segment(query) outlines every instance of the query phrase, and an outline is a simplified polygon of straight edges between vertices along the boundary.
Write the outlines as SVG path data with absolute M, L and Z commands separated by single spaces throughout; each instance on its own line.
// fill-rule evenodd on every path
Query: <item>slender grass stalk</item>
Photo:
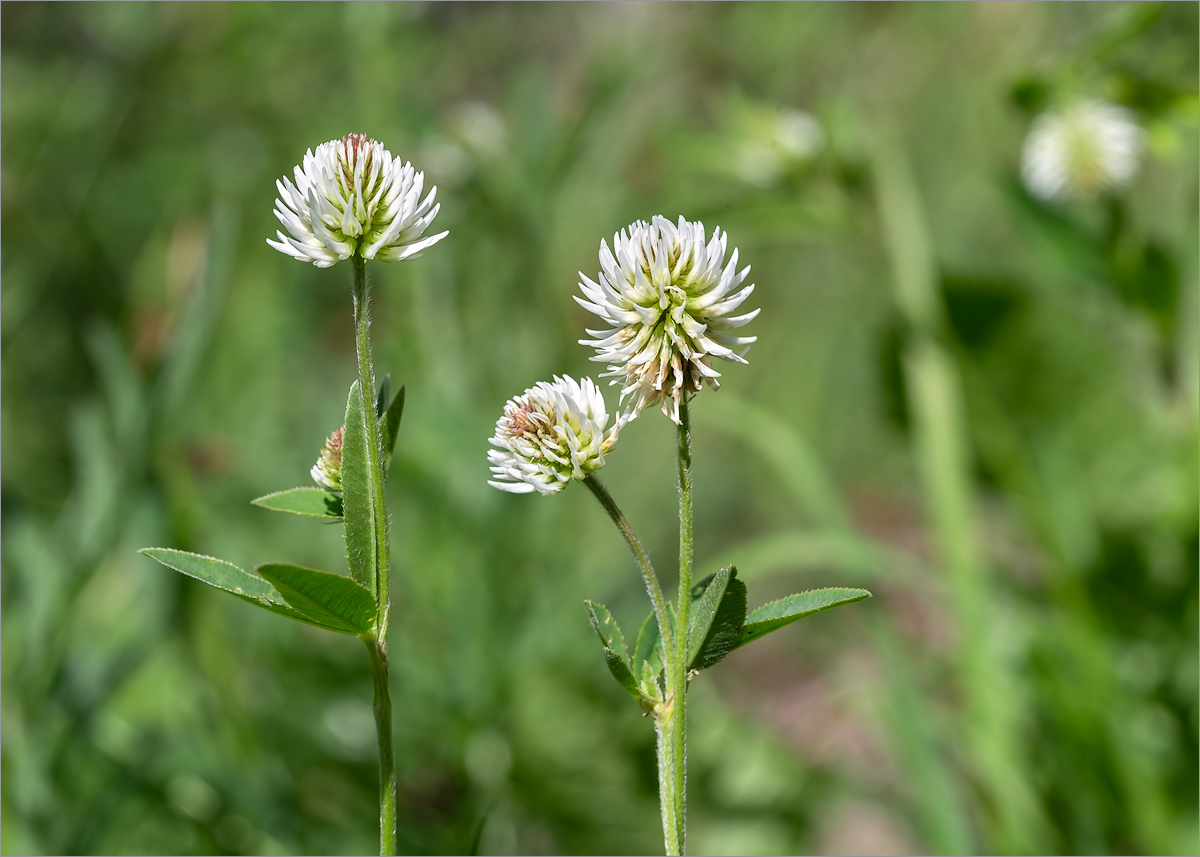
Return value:
M 381 461 L 381 445 L 378 421 L 374 407 L 375 385 L 369 337 L 369 284 L 366 272 L 366 260 L 356 254 L 352 257 L 353 277 L 354 316 L 360 387 L 363 395 L 366 434 L 368 487 L 375 521 L 375 573 L 376 627 L 373 635 L 364 637 L 370 657 L 374 689 L 374 711 L 379 751 L 380 785 L 380 857 L 395 855 L 397 803 L 396 798 L 396 780 L 388 667 L 387 640 L 390 609 L 390 568 L 388 522 Z

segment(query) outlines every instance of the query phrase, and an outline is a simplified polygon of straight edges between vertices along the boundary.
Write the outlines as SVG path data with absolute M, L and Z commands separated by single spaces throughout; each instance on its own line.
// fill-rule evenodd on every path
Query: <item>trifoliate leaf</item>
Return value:
M 343 497 L 320 488 L 312 487 L 299 487 L 269 494 L 251 501 L 255 505 L 271 510 L 332 521 L 342 521 Z
M 715 574 L 697 605 L 690 624 L 688 638 L 688 670 L 702 670 L 714 665 L 724 658 L 734 647 L 741 633 L 746 614 L 746 585 L 736 578 L 736 567 L 728 566 Z
M 286 564 L 265 564 L 255 569 L 261 576 L 274 585 L 291 606 L 314 622 L 332 630 L 353 635 L 361 635 L 369 632 L 375 619 L 376 609 L 372 593 L 351 579 L 337 574 Z
M 348 564 L 352 578 L 371 593 L 375 591 L 377 528 L 368 472 L 367 443 L 363 396 L 357 380 L 351 387 L 346 413 L 342 455 L 342 480 L 344 525 Z
M 743 628 L 734 648 L 740 647 L 766 634 L 804 618 L 835 607 L 856 602 L 872 597 L 870 591 L 853 588 L 825 588 L 797 593 L 759 607 L 747 616 Z

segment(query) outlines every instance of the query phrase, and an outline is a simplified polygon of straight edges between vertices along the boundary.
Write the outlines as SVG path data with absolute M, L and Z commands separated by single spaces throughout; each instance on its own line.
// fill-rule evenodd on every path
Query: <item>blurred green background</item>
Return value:
M 553 373 L 591 374 L 575 272 L 596 275 L 598 242 L 638 218 L 683 215 L 727 230 L 757 284 L 750 365 L 722 367 L 724 387 L 695 401 L 698 575 L 735 560 L 755 605 L 803 587 L 867 585 L 874 600 L 808 620 L 737 654 L 695 683 L 691 713 L 690 846 L 695 853 L 1197 853 L 1197 819 L 1197 4 L 3 4 L 2 16 L 3 846 L 4 853 L 368 853 L 377 847 L 377 783 L 368 668 L 360 643 L 258 612 L 134 553 L 147 544 L 199 551 L 247 565 L 274 560 L 344 570 L 341 529 L 249 507 L 250 498 L 300 484 L 341 415 L 354 368 L 348 267 L 319 270 L 272 252 L 274 183 L 312 146 L 353 131 L 379 138 L 438 185 L 447 239 L 413 263 L 374 266 L 376 366 L 407 386 L 408 402 L 390 487 L 395 565 L 392 652 L 404 851 L 424 853 L 655 853 L 661 847 L 651 725 L 608 676 L 581 601 L 605 601 L 629 630 L 649 609 L 627 548 L 585 491 L 519 498 L 487 488 L 486 441 L 506 399 Z M 1132 109 L 1147 132 L 1144 165 L 1127 191 L 1091 202 L 1043 205 L 1020 186 L 1021 141 L 1038 111 L 1077 96 L 1103 97 Z M 650 412 L 624 432 L 604 477 L 671 584 L 676 537 L 672 426 Z

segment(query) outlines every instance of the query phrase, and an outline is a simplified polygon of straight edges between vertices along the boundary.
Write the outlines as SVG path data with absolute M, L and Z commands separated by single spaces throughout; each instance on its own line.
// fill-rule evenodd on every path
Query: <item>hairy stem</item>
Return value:
M 690 617 L 693 564 L 692 464 L 690 423 L 687 397 L 680 404 L 677 438 L 680 533 L 679 583 L 676 612 L 677 633 L 667 656 L 666 674 L 667 686 L 667 704 L 658 724 L 660 746 L 660 764 L 665 762 L 671 767 L 666 778 L 660 770 L 660 786 L 664 802 L 669 798 L 672 803 L 673 828 L 666 825 L 668 814 L 664 808 L 664 830 L 668 854 L 684 854 L 686 849 L 686 708 L 688 632 Z
M 638 563 L 654 609 L 665 651 L 670 651 L 673 634 L 667 611 L 667 605 L 658 579 L 648 555 L 617 505 L 607 490 L 594 474 L 586 477 L 583 481 L 607 512 L 627 542 Z
M 373 634 L 364 638 L 370 655 L 374 689 L 374 706 L 379 752 L 380 784 L 380 855 L 395 855 L 396 823 L 396 781 L 388 671 L 387 642 L 390 608 L 390 564 L 387 509 L 381 462 L 382 454 L 379 424 L 375 407 L 375 385 L 369 334 L 369 286 L 364 259 L 356 254 L 352 258 L 353 276 L 354 317 L 360 388 L 363 396 L 367 462 L 368 490 L 370 495 L 375 538 L 375 579 L 376 627 Z
M 390 564 L 387 509 L 383 481 L 380 429 L 374 406 L 376 394 L 369 333 L 369 288 L 365 260 L 357 255 L 352 257 L 354 275 L 354 316 L 360 387 L 363 395 L 367 448 L 367 471 L 374 523 L 376 547 L 375 592 L 378 620 L 377 634 L 381 645 L 386 649 L 390 603 Z
M 380 786 L 380 855 L 386 857 L 396 854 L 396 824 L 397 818 L 396 777 L 392 730 L 392 712 L 389 691 L 388 659 L 386 649 L 382 642 L 370 637 L 363 637 L 369 653 L 374 689 L 373 709 L 377 728 L 378 742 Z

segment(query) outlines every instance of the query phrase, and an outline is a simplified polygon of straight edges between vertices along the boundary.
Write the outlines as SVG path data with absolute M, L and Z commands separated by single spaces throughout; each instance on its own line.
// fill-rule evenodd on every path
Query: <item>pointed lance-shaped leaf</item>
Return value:
M 381 443 L 382 449 L 382 465 L 385 476 L 389 472 L 405 402 L 405 387 L 402 385 L 380 420 Z
M 257 572 L 276 587 L 290 605 L 304 615 L 330 629 L 352 635 L 363 635 L 371 631 L 376 615 L 375 601 L 372 593 L 351 579 L 337 574 L 287 564 L 273 563 L 257 567 Z
M 590 621 L 601 641 L 607 666 L 614 679 L 628 692 L 640 701 L 642 697 L 629 663 L 629 658 L 622 634 L 616 622 L 605 606 L 590 601 L 584 601 Z
M 341 521 L 343 517 L 343 501 L 341 496 L 317 487 L 298 487 L 268 494 L 251 501 L 252 504 L 266 509 L 298 515 L 323 519 L 330 521 Z
M 817 613 L 872 597 L 868 590 L 853 588 L 824 588 L 797 593 L 759 607 L 747 616 L 740 636 L 734 648 L 742 646 L 766 634 Z
M 747 592 L 745 584 L 736 577 L 736 566 L 727 566 L 716 573 L 697 606 L 689 629 L 688 644 L 688 669 L 702 670 L 714 665 L 724 658 L 734 647 L 740 635 L 746 614 L 746 600 Z
M 377 420 L 382 418 L 388 401 L 390 389 L 390 373 L 384 375 L 383 379 L 380 383 L 375 402 L 375 411 Z
M 364 416 L 364 401 L 359 383 L 355 381 L 350 390 L 347 406 L 343 439 L 341 480 L 342 484 L 344 528 L 348 563 L 352 579 L 374 594 L 376 587 L 376 556 L 378 523 L 375 518 L 375 508 L 372 500 L 368 467 L 366 426 Z
M 326 628 L 325 624 L 314 620 L 290 606 L 271 583 L 256 573 L 247 571 L 229 562 L 212 557 L 168 548 L 143 548 L 138 552 L 172 569 L 199 580 L 262 608 L 297 621 Z

